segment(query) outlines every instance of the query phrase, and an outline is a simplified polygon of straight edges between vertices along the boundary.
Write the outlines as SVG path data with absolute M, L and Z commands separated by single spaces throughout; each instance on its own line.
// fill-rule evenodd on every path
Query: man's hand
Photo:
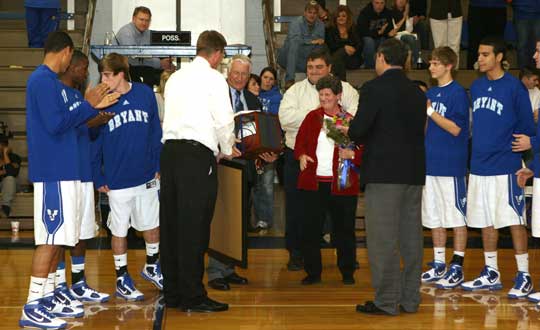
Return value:
M 308 164 L 308 162 L 314 162 L 314 160 L 312 158 L 305 154 L 304 154 L 299 157 L 300 170 L 302 171 L 306 169 Z
M 512 151 L 515 152 L 520 152 L 528 150 L 531 148 L 530 137 L 526 135 L 522 134 L 513 134 L 513 135 L 515 139 L 512 143 Z
M 121 94 L 117 92 L 113 92 L 108 94 L 103 98 L 99 104 L 95 106 L 95 108 L 100 110 L 108 107 L 118 102 L 118 100 L 121 95 Z
M 108 193 L 110 190 L 108 186 L 106 185 L 102 186 L 97 189 L 99 192 L 105 193 Z
M 243 154 L 235 147 L 237 146 L 233 146 L 232 149 L 232 153 L 229 155 L 224 154 L 220 152 L 218 153 L 217 158 L 217 159 L 218 164 L 220 160 L 223 159 L 231 160 L 234 158 L 240 157 Z
M 101 83 L 96 86 L 92 88 L 89 85 L 85 92 L 85 99 L 89 102 L 92 107 L 96 108 L 96 107 L 108 93 L 109 92 L 109 88 L 105 83 Z
M 4 149 L 3 147 L 3 151 L 4 155 L 9 155 L 7 154 L 11 153 L 11 148 L 9 147 L 5 147 Z
M 345 52 L 350 56 L 351 56 L 356 53 L 356 49 L 354 47 L 347 45 L 345 45 L 344 48 Z
M 522 168 L 516 172 L 518 186 L 521 188 L 524 188 L 527 180 L 534 175 L 534 172 L 527 168 Z
M 378 34 L 381 35 L 383 35 L 385 30 L 386 30 L 387 26 L 388 26 L 388 22 L 387 22 L 378 30 Z
M 175 71 L 176 68 L 173 63 L 172 58 L 161 58 L 160 61 L 161 68 L 166 71 Z
M 156 172 L 155 175 L 155 179 L 160 180 L 160 172 Z
M 339 155 L 340 159 L 344 160 L 349 159 L 354 159 L 355 154 L 354 150 L 347 148 L 339 148 Z
M 270 152 L 266 152 L 268 153 L 263 153 L 259 155 L 260 156 L 258 157 L 267 163 L 271 163 L 278 159 L 278 155 L 276 153 Z
M 102 111 L 98 113 L 98 115 L 93 118 L 92 118 L 86 122 L 87 126 L 87 127 L 91 128 L 98 127 L 107 123 L 115 114 L 111 112 L 108 112 Z
M 325 40 L 324 42 L 324 39 L 313 39 L 311 43 L 316 45 L 320 45 L 324 44 Z

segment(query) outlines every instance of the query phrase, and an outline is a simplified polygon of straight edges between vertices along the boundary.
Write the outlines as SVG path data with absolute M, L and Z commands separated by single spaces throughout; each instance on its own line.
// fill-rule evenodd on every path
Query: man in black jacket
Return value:
M 408 47 L 398 39 L 389 39 L 380 44 L 376 56 L 376 66 L 377 78 L 364 84 L 360 93 L 359 107 L 348 132 L 352 140 L 365 146 L 364 159 L 360 171 L 361 185 L 365 187 L 366 222 L 368 254 L 372 277 L 372 285 L 375 290 L 375 299 L 357 307 L 357 311 L 363 313 L 397 315 L 400 309 L 406 312 L 416 312 L 420 302 L 419 290 L 423 251 L 423 243 L 421 217 L 421 198 L 425 177 L 424 127 L 426 120 L 426 97 L 416 85 L 406 77 L 403 68 L 407 58 Z M 404 269 L 400 271 L 400 260 L 402 258 Z
M 385 7 L 385 0 L 373 0 L 361 10 L 357 20 L 357 25 L 358 33 L 362 39 L 363 43 L 363 55 L 365 68 L 372 69 L 374 68 L 374 59 L 375 51 L 381 42 L 387 38 L 388 38 L 388 33 L 393 29 L 391 11 Z

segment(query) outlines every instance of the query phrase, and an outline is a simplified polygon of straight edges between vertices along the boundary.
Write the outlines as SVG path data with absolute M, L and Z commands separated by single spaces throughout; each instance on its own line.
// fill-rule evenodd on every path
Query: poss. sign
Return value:
M 191 31 L 151 31 L 151 45 L 191 45 Z

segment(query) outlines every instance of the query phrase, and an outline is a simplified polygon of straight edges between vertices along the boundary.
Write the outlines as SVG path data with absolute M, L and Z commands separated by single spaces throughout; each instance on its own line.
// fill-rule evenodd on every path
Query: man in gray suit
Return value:
M 375 290 L 375 299 L 362 305 L 357 305 L 356 310 L 361 313 L 395 315 L 402 311 L 412 313 L 417 311 L 420 301 L 419 290 L 423 251 L 423 243 L 421 217 L 421 198 L 425 177 L 424 127 L 426 120 L 426 97 L 416 85 L 407 78 L 403 70 L 407 57 L 408 47 L 400 41 L 392 38 L 384 41 L 377 50 L 375 67 L 378 77 L 363 85 L 357 112 L 348 131 L 349 136 L 357 143 L 366 146 L 360 171 L 361 185 L 365 187 L 366 221 L 368 257 L 372 275 L 372 285 Z M 404 270 L 400 269 L 400 260 L 403 260 Z

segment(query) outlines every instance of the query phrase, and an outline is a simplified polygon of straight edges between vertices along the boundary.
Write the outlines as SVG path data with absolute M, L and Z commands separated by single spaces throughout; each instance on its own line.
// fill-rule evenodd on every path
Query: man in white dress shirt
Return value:
M 163 139 L 164 145 L 161 157 L 160 221 L 162 254 L 161 259 L 164 278 L 164 296 L 166 307 L 179 307 L 186 312 L 208 312 L 225 311 L 229 306 L 209 298 L 202 282 L 204 271 L 204 254 L 208 248 L 211 222 L 213 216 L 217 193 L 217 160 L 222 157 L 230 158 L 239 156 L 240 152 L 235 147 L 233 110 L 230 102 L 227 83 L 221 74 L 215 70 L 223 58 L 226 41 L 220 33 L 215 31 L 206 31 L 200 34 L 197 43 L 197 55 L 193 62 L 173 74 L 165 87 L 165 113 L 163 125 Z

